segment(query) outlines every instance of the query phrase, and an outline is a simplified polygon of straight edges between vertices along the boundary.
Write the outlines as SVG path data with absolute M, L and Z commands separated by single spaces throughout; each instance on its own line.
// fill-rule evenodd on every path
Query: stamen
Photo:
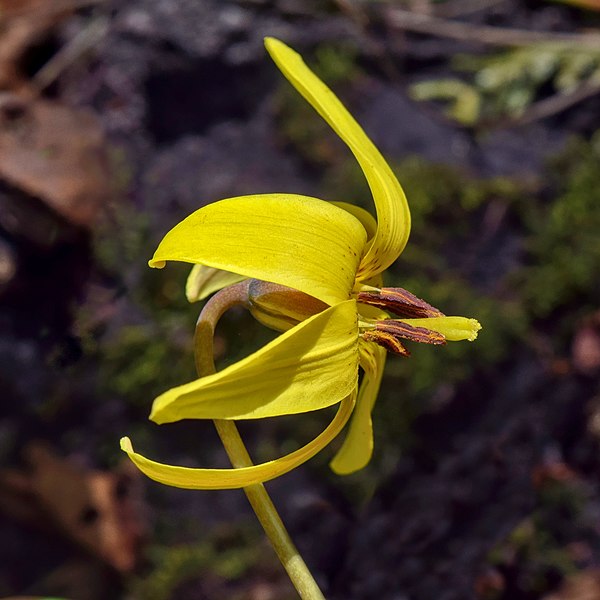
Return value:
M 410 353 L 398 339 L 393 334 L 382 331 L 373 330 L 362 332 L 361 337 L 364 341 L 373 342 L 381 346 L 390 352 L 404 356 L 410 356 Z
M 437 317 L 444 316 L 442 312 L 403 288 L 383 288 L 377 292 L 365 291 L 358 292 L 357 300 L 362 303 L 379 307 L 386 311 L 405 318 L 414 318 Z
M 376 331 L 383 332 L 393 336 L 421 343 L 436 345 L 446 345 L 446 339 L 444 335 L 438 332 L 422 327 L 416 327 L 400 321 L 394 320 L 384 320 L 376 322 Z
M 437 345 L 446 345 L 446 338 L 443 334 L 425 327 L 414 326 L 408 323 L 398 320 L 390 319 L 375 321 L 359 320 L 360 337 L 365 341 L 375 343 L 383 347 L 390 352 L 406 356 L 411 355 L 400 341 L 401 338 L 416 342 Z

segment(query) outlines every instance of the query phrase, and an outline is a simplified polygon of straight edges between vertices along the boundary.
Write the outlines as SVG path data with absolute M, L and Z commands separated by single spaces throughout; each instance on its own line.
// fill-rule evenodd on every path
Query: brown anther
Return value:
M 382 308 L 384 310 L 405 318 L 419 318 L 444 316 L 442 312 L 403 288 L 383 288 L 378 292 L 359 292 L 357 300 L 362 303 Z
M 383 331 L 373 330 L 365 331 L 361 336 L 363 340 L 376 343 L 384 348 L 389 352 L 409 357 L 410 353 L 398 339 L 392 334 Z
M 421 343 L 437 345 L 442 345 L 446 344 L 445 336 L 439 333 L 423 327 L 416 327 L 400 321 L 392 320 L 383 320 L 376 323 L 376 330 L 397 337 Z

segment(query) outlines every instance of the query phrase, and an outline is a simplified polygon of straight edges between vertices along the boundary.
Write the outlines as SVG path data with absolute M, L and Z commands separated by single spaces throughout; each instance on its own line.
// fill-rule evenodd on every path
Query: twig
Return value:
M 354 24 L 358 30 L 369 50 L 378 60 L 384 72 L 390 81 L 397 82 L 400 80 L 400 74 L 385 45 L 380 39 L 376 38 L 370 34 L 369 29 L 370 20 L 365 10 L 359 5 L 352 3 L 351 0 L 334 0 L 340 11 L 347 16 Z
M 369 22 L 368 16 L 362 8 L 358 5 L 353 3 L 349 0 L 334 0 L 334 4 L 336 4 L 341 12 L 345 14 L 362 30 L 368 26 Z
M 35 91 L 39 94 L 58 78 L 63 70 L 77 60 L 81 55 L 94 46 L 104 37 L 108 30 L 109 26 L 109 19 L 106 17 L 97 17 L 86 27 L 64 46 L 38 71 L 32 79 L 31 85 Z
M 67 11 L 74 11 L 79 9 L 104 3 L 107 0 L 61 0 L 48 3 L 47 7 L 34 6 L 8 10 L 4 12 L 0 10 L 0 23 L 1 23 L 26 16 L 33 15 L 37 18 L 44 16 L 52 15 Z
M 538 43 L 572 46 L 581 49 L 600 50 L 600 34 L 579 34 L 544 32 L 474 25 L 466 23 L 442 19 L 422 14 L 418 14 L 393 7 L 385 7 L 384 16 L 389 25 L 395 29 L 415 32 L 453 39 L 461 41 L 500 46 L 525 46 Z
M 437 4 L 433 4 L 433 15 L 437 17 L 446 19 L 464 16 L 471 14 L 478 13 L 506 2 L 508 0 L 450 0 L 445 2 Z
M 501 125 L 524 125 L 556 114 L 586 99 L 595 95 L 600 94 L 600 81 L 592 83 L 584 83 L 572 93 L 568 94 L 556 94 L 550 97 L 534 103 L 519 117 L 511 119 Z

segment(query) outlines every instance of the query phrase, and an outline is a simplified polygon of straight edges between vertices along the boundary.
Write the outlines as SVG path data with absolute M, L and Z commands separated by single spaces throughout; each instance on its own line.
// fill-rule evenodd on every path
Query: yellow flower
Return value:
M 274 478 L 310 458 L 332 440 L 352 417 L 345 440 L 331 465 L 336 473 L 351 473 L 368 464 L 373 448 L 371 413 L 379 388 L 387 351 L 407 354 L 399 338 L 429 343 L 476 339 L 479 322 L 461 317 L 449 317 L 402 289 L 381 288 L 381 273 L 396 260 L 406 245 L 410 230 L 410 214 L 403 190 L 383 157 L 331 90 L 308 68 L 298 54 L 276 39 L 266 38 L 265 47 L 283 74 L 350 148 L 362 168 L 373 196 L 378 221 L 359 207 L 291 194 L 270 194 L 230 198 L 203 207 L 175 226 L 162 240 L 149 265 L 162 268 L 169 259 L 196 264 L 188 281 L 187 295 L 192 301 L 249 277 L 247 306 L 260 321 L 285 332 L 260 350 L 224 370 L 167 391 L 155 400 L 150 418 L 158 424 L 185 419 L 252 419 L 312 411 L 340 403 L 337 415 L 325 431 L 306 446 L 289 455 L 267 463 L 239 469 L 193 469 L 156 463 L 134 452 L 128 437 L 122 440 L 122 447 L 145 474 L 160 482 L 185 488 L 206 489 L 242 487 Z M 359 387 L 359 366 L 365 371 Z

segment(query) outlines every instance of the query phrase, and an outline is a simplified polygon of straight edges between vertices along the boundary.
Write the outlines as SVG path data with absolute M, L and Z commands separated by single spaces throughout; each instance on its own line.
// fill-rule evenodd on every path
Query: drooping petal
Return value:
M 441 317 L 406 319 L 399 320 L 415 327 L 422 327 L 442 334 L 449 341 L 464 341 L 462 340 L 474 341 L 477 337 L 481 327 L 480 323 L 475 319 L 458 316 L 443 316 Z
M 217 291 L 246 279 L 243 275 L 238 274 L 206 266 L 202 264 L 195 264 L 192 268 L 186 282 L 186 298 L 191 303 L 200 301 Z
M 345 425 L 352 413 L 356 396 L 356 389 L 349 395 L 343 399 L 335 417 L 324 431 L 309 443 L 297 450 L 285 456 L 275 460 L 249 467 L 233 469 L 199 469 L 168 465 L 150 460 L 134 451 L 130 439 L 125 437 L 121 439 L 121 448 L 144 474 L 156 481 L 171 486 L 190 489 L 234 489 L 268 481 L 289 472 L 314 456 L 334 439 Z
M 368 464 L 373 452 L 373 431 L 371 415 L 379 389 L 387 355 L 385 349 L 373 344 L 360 343 L 360 363 L 365 372 L 360 388 L 356 407 L 352 416 L 346 437 L 342 446 L 330 464 L 333 471 L 340 475 L 350 474 L 359 470 Z
M 167 391 L 155 400 L 150 418 L 158 424 L 189 418 L 224 419 L 249 419 L 299 413 L 320 409 L 339 402 L 356 387 L 358 376 L 358 338 L 356 302 L 349 299 L 308 319 L 280 336 L 253 354 L 221 371 Z
M 272 58 L 284 75 L 295 88 L 312 106 L 350 148 L 360 165 L 371 189 L 377 213 L 378 229 L 367 253 L 362 259 L 358 275 L 361 280 L 367 280 L 375 274 L 381 272 L 394 262 L 405 247 L 410 231 L 410 213 L 404 192 L 389 166 L 373 143 L 335 95 L 306 65 L 301 56 L 280 41 L 273 38 L 265 38 L 265 46 Z
M 349 299 L 359 261 L 366 242 L 366 233 L 360 222 L 346 211 L 321 200 L 304 196 L 280 194 L 269 194 L 232 198 L 207 205 L 190 215 L 165 235 L 149 264 L 160 268 L 169 260 L 197 263 L 249 277 L 284 285 L 309 294 L 329 304 L 333 304 Z

